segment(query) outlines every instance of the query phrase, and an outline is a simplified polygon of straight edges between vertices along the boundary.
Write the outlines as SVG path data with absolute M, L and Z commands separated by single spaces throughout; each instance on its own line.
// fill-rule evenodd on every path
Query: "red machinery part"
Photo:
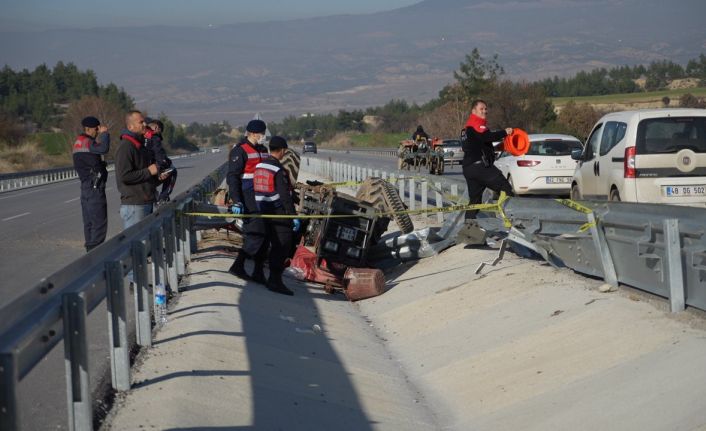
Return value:
M 344 274 L 344 292 L 347 298 L 351 301 L 356 301 L 381 295 L 385 290 L 385 280 L 383 272 L 378 269 L 349 267 Z

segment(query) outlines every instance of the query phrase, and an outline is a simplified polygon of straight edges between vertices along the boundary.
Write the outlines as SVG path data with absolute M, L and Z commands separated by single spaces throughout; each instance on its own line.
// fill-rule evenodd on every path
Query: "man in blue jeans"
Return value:
M 117 186 L 121 200 L 120 214 L 125 229 L 137 223 L 152 212 L 155 199 L 158 169 L 157 164 L 151 163 L 152 156 L 144 144 L 145 121 L 141 111 L 129 111 L 126 116 L 126 129 L 122 132 L 119 145 L 115 155 L 115 171 Z

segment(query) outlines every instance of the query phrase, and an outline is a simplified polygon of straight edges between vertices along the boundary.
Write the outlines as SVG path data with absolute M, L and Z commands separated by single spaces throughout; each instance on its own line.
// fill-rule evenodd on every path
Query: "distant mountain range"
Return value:
M 706 51 L 706 1 L 700 0 L 453 0 L 426 0 L 412 6 L 370 15 L 345 15 L 288 21 L 203 28 L 175 27 L 105 28 L 85 30 L 56 30 L 37 32 L 0 32 L 0 62 L 15 68 L 32 68 L 41 63 L 52 65 L 60 60 L 95 70 L 101 82 L 113 81 L 135 97 L 140 107 L 155 113 L 162 111 L 181 122 L 228 120 L 235 124 L 244 122 L 259 110 L 266 119 L 278 119 L 286 115 L 352 109 L 383 104 L 392 98 L 423 102 L 435 97 L 442 86 L 453 80 L 452 72 L 475 46 L 488 58 L 496 53 L 510 78 L 531 80 L 556 75 L 565 76 L 582 69 L 644 63 L 665 59 L 683 63 Z

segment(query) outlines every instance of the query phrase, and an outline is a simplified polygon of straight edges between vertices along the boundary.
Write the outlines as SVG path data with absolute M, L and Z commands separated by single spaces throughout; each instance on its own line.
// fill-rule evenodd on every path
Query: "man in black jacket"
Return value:
M 174 188 L 177 177 L 177 171 L 171 160 L 167 155 L 163 145 L 163 138 L 162 133 L 164 129 L 164 125 L 162 121 L 149 118 L 145 120 L 147 125 L 144 136 L 147 149 L 151 151 L 153 155 L 153 161 L 157 164 L 161 178 L 166 173 L 166 179 L 162 181 L 162 188 L 157 198 L 157 204 L 165 203 L 170 201 L 170 195 Z
M 251 120 L 246 127 L 246 137 L 231 149 L 229 156 L 228 172 L 226 178 L 230 196 L 233 201 L 232 210 L 233 214 L 257 214 L 259 210 L 256 203 L 253 187 L 253 179 L 256 165 L 268 156 L 268 149 L 259 142 L 265 138 L 266 124 L 263 120 Z M 243 223 L 243 247 L 228 271 L 241 278 L 249 278 L 264 285 L 266 281 L 263 268 L 267 253 L 266 228 L 262 219 L 254 218 L 244 218 Z M 256 262 L 251 276 L 246 273 L 244 266 L 247 256 Z
M 101 124 L 97 118 L 90 116 L 81 121 L 83 132 L 75 140 L 72 151 L 73 162 L 81 183 L 81 202 L 85 241 L 84 245 L 87 252 L 105 241 L 107 230 L 107 203 L 105 189 L 108 174 L 103 156 L 108 153 L 110 146 L 110 138 L 107 127 Z
M 286 169 L 281 165 L 280 161 L 284 156 L 287 145 L 286 139 L 275 135 L 269 142 L 270 156 L 266 158 L 256 165 L 253 182 L 256 203 L 261 214 L 284 215 L 295 215 L 296 213 L 292 196 L 292 189 Z M 292 247 L 293 232 L 300 230 L 300 219 L 278 218 L 264 218 L 268 241 L 271 245 L 269 257 L 269 265 L 270 273 L 266 285 L 269 290 L 282 294 L 292 296 L 293 292 L 283 283 L 282 276 L 285 266 L 285 262 Z
M 467 183 L 467 188 L 470 204 L 477 204 L 482 202 L 483 191 L 488 188 L 498 193 L 502 191 L 509 195 L 513 195 L 512 188 L 507 180 L 499 169 L 493 165 L 495 158 L 495 149 L 492 142 L 500 141 L 513 132 L 513 128 L 507 128 L 503 130 L 491 131 L 487 128 L 487 103 L 481 99 L 473 101 L 471 114 L 466 124 L 465 133 L 466 137 L 462 143 L 464 157 L 462 161 L 463 173 Z M 477 210 L 465 212 L 465 219 L 476 219 Z
M 117 188 L 121 196 L 121 202 L 120 213 L 125 229 L 135 224 L 150 214 L 153 210 L 157 180 L 158 168 L 156 164 L 151 162 L 152 156 L 144 144 L 145 121 L 141 111 L 130 111 L 126 116 L 126 124 L 127 130 L 122 131 L 121 140 L 115 154 L 115 171 Z

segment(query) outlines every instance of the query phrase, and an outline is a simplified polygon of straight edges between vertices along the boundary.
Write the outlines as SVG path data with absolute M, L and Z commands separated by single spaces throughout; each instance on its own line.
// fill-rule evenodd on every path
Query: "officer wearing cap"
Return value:
M 81 122 L 83 131 L 75 140 L 72 150 L 72 155 L 74 167 L 78 174 L 81 184 L 81 202 L 85 241 L 84 246 L 87 252 L 105 241 L 107 230 L 107 203 L 105 189 L 108 174 L 103 156 L 108 153 L 110 146 L 110 138 L 107 127 L 101 124 L 97 118 L 90 116 L 84 118 Z
M 235 214 L 255 214 L 259 212 L 255 199 L 253 180 L 256 167 L 264 159 L 268 156 L 267 148 L 260 143 L 265 138 L 266 124 L 261 120 L 252 120 L 247 124 L 245 137 L 230 150 L 229 157 L 229 164 L 226 179 L 233 204 L 230 210 Z M 249 279 L 265 285 L 266 281 L 263 268 L 268 246 L 266 239 L 266 228 L 262 219 L 254 218 L 244 218 L 243 223 L 243 247 L 228 271 L 241 278 Z M 246 258 L 252 258 L 255 263 L 253 273 L 248 275 L 244 266 Z
M 270 155 L 256 165 L 253 183 L 256 203 L 261 214 L 286 215 L 296 215 L 292 194 L 292 187 L 289 181 L 289 176 L 284 167 L 280 164 L 280 160 L 284 157 L 287 146 L 286 139 L 275 135 L 269 142 Z M 293 233 L 301 228 L 299 219 L 283 218 L 264 218 L 268 242 L 270 243 L 269 264 L 270 273 L 266 285 L 269 290 L 282 294 L 292 296 L 293 292 L 284 285 L 282 275 L 285 268 L 285 261 L 292 247 Z

